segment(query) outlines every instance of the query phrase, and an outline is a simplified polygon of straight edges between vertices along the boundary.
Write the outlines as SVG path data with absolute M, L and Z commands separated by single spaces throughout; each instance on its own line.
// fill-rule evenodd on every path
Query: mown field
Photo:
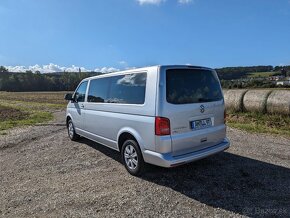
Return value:
M 252 78 L 262 78 L 260 77 L 265 78 L 272 76 L 276 73 L 278 72 L 251 72 L 253 73 L 249 73 L 247 77 Z
M 60 110 L 64 110 L 67 102 L 63 99 L 66 92 L 0 92 L 0 135 L 6 134 L 8 129 L 19 126 L 32 125 L 49 121 L 53 119 L 53 112 Z M 267 133 L 289 137 L 290 137 L 290 118 L 289 116 L 254 113 L 240 113 L 229 112 L 227 119 L 228 126 L 251 132 L 260 133 Z
M 6 130 L 18 126 L 33 125 L 49 121 L 53 119 L 53 112 L 64 109 L 66 105 L 66 101 L 63 99 L 65 92 L 0 92 L 0 135 L 4 135 L 7 134 Z
M 58 105 L 64 105 L 67 103 L 64 99 L 64 95 L 68 92 L 0 92 L 0 100 L 13 101 L 21 101 L 37 103 L 42 103 Z

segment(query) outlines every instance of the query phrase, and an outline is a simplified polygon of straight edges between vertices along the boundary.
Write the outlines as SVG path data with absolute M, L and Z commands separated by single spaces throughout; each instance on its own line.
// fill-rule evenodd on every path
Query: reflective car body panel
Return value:
M 119 140 L 122 134 L 131 134 L 139 144 L 145 162 L 165 167 L 170 167 L 200 159 L 227 149 L 230 145 L 226 135 L 226 127 L 224 123 L 224 101 L 216 74 L 212 69 L 201 67 L 178 65 L 171 66 L 156 66 L 124 71 L 87 78 L 80 83 L 73 96 L 74 100 L 69 102 L 67 108 L 67 118 L 72 119 L 77 134 L 119 151 L 120 147 Z M 170 119 L 170 135 L 155 135 L 155 117 L 164 117 Z M 197 87 L 203 81 L 203 86 L 191 91 L 191 87 Z M 210 95 L 211 99 L 203 98 Z

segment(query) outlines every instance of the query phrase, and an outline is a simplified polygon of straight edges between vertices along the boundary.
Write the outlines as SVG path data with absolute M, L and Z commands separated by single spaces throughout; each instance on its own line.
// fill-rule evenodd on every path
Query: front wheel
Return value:
M 72 120 L 69 120 L 67 125 L 68 133 L 69 138 L 73 141 L 77 141 L 75 140 L 79 139 L 80 136 L 77 134 L 76 134 L 74 126 Z
M 125 167 L 130 174 L 135 176 L 142 175 L 140 174 L 144 171 L 145 165 L 140 148 L 139 149 L 138 143 L 134 140 L 126 140 L 123 145 L 121 151 L 123 163 L 124 163 Z

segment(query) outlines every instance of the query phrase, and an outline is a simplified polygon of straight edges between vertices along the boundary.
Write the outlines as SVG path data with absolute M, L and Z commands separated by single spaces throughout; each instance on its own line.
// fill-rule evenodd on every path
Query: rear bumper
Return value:
M 171 153 L 167 153 L 163 154 L 148 150 L 143 151 L 143 157 L 145 162 L 155 165 L 163 167 L 167 167 L 167 168 L 176 166 L 201 159 L 228 149 L 230 146 L 230 142 L 226 137 L 222 142 L 216 145 L 197 151 L 183 155 L 173 157 Z

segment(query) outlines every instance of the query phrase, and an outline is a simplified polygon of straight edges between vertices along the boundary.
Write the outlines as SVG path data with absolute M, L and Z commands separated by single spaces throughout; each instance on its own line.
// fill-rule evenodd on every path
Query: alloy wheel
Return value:
M 124 150 L 124 156 L 125 162 L 128 168 L 132 170 L 135 170 L 138 166 L 138 156 L 136 151 L 134 147 L 130 144 L 126 146 Z

